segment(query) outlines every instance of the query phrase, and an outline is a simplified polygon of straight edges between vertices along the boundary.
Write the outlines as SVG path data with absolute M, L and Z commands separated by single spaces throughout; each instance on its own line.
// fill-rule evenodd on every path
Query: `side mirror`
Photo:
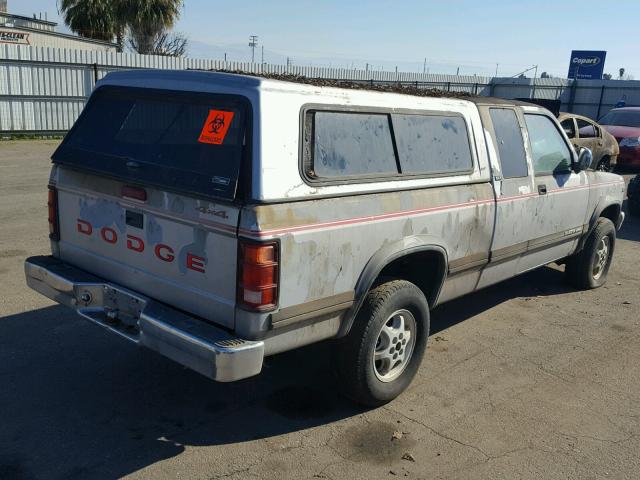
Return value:
M 578 155 L 578 160 L 574 163 L 573 168 L 575 173 L 578 173 L 587 169 L 592 165 L 593 156 L 591 150 L 587 148 L 583 147 L 584 148 L 580 148 Z

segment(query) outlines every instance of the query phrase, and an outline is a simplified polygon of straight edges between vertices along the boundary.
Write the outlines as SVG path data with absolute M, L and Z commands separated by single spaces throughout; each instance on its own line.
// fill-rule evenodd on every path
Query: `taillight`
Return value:
M 49 234 L 49 238 L 56 241 L 60 240 L 59 229 L 58 206 L 58 194 L 57 189 L 53 186 L 49 185 L 48 198 L 48 212 Z
M 122 197 L 136 200 L 144 202 L 147 200 L 147 193 L 144 188 L 126 185 L 122 187 L 121 192 Z
M 240 241 L 240 251 L 238 279 L 238 302 L 244 307 L 252 310 L 263 311 L 274 309 L 277 303 L 279 272 L 278 243 L 257 243 L 245 241 Z

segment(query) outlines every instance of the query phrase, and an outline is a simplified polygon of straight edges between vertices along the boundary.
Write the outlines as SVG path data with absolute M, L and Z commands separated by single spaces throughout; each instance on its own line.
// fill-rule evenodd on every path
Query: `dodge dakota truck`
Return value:
M 44 295 L 77 311 L 81 316 L 130 341 L 156 351 L 212 379 L 225 383 L 259 374 L 264 357 L 331 338 L 335 375 L 345 395 L 371 407 L 389 402 L 407 388 L 420 365 L 426 349 L 431 308 L 551 262 L 564 263 L 567 277 L 579 288 L 596 288 L 605 282 L 615 246 L 616 231 L 623 222 L 624 179 L 612 173 L 586 170 L 593 160 L 589 149 L 575 151 L 558 121 L 544 108 L 520 102 L 481 97 L 438 97 L 331 87 L 214 72 L 133 71 L 110 73 L 97 86 L 78 120 L 55 152 L 48 189 L 51 255 L 28 258 L 25 265 L 27 284 Z

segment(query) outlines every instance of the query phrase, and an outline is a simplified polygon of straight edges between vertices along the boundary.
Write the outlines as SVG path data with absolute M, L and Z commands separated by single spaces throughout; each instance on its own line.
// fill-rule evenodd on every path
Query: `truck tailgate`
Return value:
M 60 238 L 53 255 L 79 268 L 179 309 L 233 329 L 236 289 L 238 205 L 236 198 L 243 159 L 250 153 L 246 147 L 250 133 L 250 106 L 246 98 L 235 95 L 104 85 L 96 89 L 79 118 L 53 156 L 55 166 L 51 181 L 56 186 Z
M 237 229 L 239 209 L 231 204 L 213 202 L 153 188 L 144 188 L 148 200 L 140 201 L 122 196 L 128 184 L 116 180 L 58 167 L 54 176 L 58 195 L 60 238 L 58 246 L 60 258 L 89 272 L 175 307 L 233 329 L 236 288 Z

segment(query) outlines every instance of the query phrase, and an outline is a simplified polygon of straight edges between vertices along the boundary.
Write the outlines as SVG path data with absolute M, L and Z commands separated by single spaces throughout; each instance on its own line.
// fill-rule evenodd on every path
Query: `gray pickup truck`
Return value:
M 623 178 L 613 174 L 586 170 L 592 159 L 588 149 L 576 153 L 557 120 L 542 107 L 490 98 L 448 98 L 326 87 L 231 74 L 204 72 L 137 71 L 112 73 L 99 83 L 78 120 L 54 154 L 49 187 L 49 220 L 52 256 L 27 258 L 25 268 L 29 286 L 126 339 L 156 351 L 215 380 L 228 382 L 259 374 L 265 356 L 334 338 L 335 373 L 344 392 L 355 401 L 372 406 L 391 401 L 409 385 L 424 356 L 429 330 L 430 308 L 551 262 L 565 263 L 567 276 L 580 288 L 593 288 L 604 284 L 615 246 L 616 230 L 622 224 Z

